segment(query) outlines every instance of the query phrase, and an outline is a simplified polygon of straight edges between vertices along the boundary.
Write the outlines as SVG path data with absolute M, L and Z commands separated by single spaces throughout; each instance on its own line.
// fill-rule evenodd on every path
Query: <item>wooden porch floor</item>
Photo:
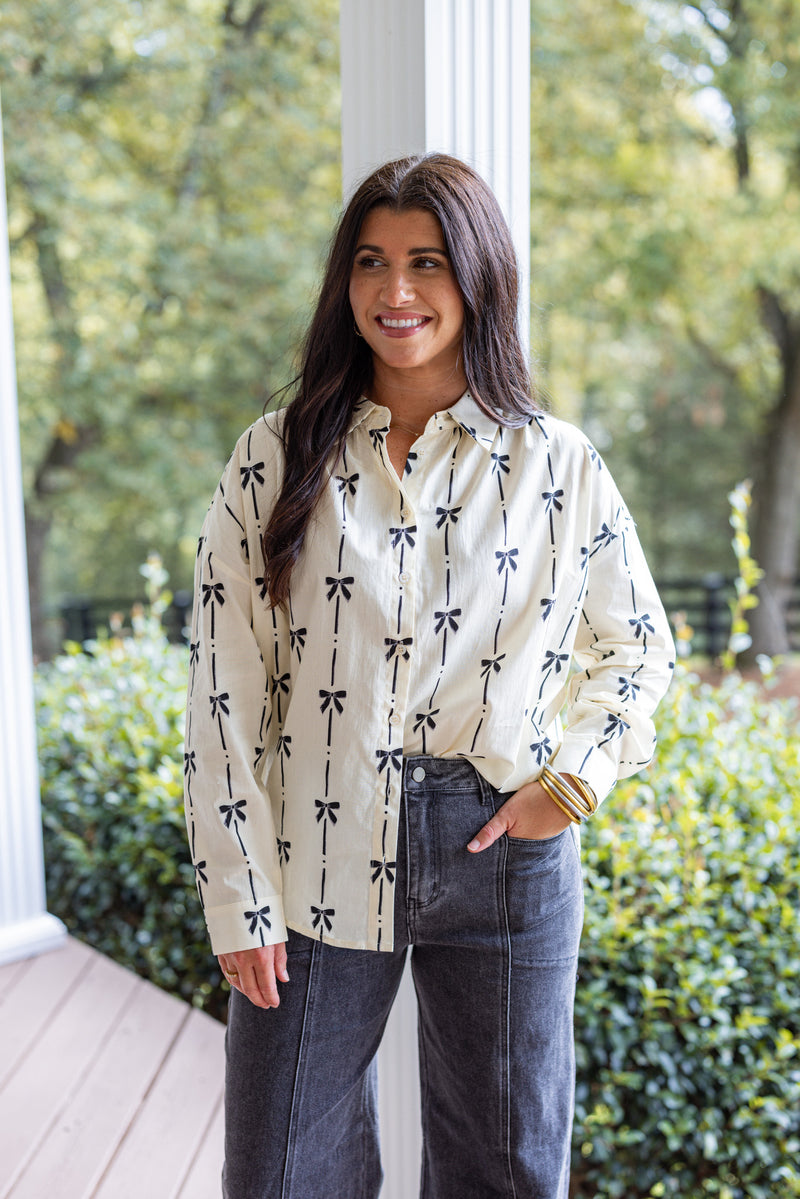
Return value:
M 223 1025 L 174 998 L 71 937 L 62 949 L 0 967 L 0 1199 L 219 1199 L 222 1155 Z

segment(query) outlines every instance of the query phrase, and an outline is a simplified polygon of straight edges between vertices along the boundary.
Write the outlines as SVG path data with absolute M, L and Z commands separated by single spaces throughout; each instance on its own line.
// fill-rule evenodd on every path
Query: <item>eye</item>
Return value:
M 436 258 L 425 256 L 417 258 L 413 262 L 414 269 L 419 269 L 424 271 L 439 268 L 445 265 L 443 262 Z
M 362 254 L 356 258 L 356 266 L 362 269 L 367 270 L 378 268 L 383 265 L 382 260 L 370 254 Z

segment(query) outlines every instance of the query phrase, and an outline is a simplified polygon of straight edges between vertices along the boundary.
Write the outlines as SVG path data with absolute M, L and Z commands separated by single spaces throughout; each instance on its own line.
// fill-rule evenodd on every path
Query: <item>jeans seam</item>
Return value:
M 419 1199 L 426 1199 L 429 1186 L 429 1172 L 427 1167 L 426 1126 L 425 1115 L 429 1090 L 427 1064 L 427 1056 L 420 1009 L 418 1004 L 418 1067 L 420 1090 L 420 1109 L 422 1132 Z M 414 958 L 414 951 L 412 947 L 411 955 L 412 967 Z
M 316 968 L 319 949 L 318 943 L 314 942 L 311 948 L 307 989 L 301 1031 L 299 1040 L 298 1055 L 290 1108 L 290 1115 L 287 1136 L 287 1150 L 281 1189 L 281 1199 L 290 1199 L 291 1175 L 293 1171 L 296 1152 L 296 1145 L 294 1137 L 297 1107 L 300 1101 L 301 1081 L 301 1074 L 305 1066 L 305 1048 L 312 997 L 312 990 L 316 980 Z
M 511 1045 L 510 1015 L 511 1009 L 511 975 L 512 963 L 510 922 L 508 908 L 506 877 L 506 868 L 508 853 L 507 840 L 501 839 L 501 857 L 499 874 L 501 907 L 503 920 L 503 933 L 505 942 L 506 964 L 504 983 L 503 1025 L 503 1104 L 504 1150 L 507 1175 L 510 1187 L 510 1196 L 515 1199 L 517 1195 L 513 1174 L 511 1143 L 511 1104 L 510 1083 L 511 1065 L 510 1061 Z

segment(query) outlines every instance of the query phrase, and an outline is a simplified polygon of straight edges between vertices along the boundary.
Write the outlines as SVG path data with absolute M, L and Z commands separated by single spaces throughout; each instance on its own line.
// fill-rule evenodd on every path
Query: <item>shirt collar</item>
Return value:
M 466 431 L 478 445 L 488 452 L 493 448 L 500 427 L 497 421 L 487 414 L 476 402 L 468 390 L 455 404 L 443 412 L 442 416 L 449 417 Z
M 480 446 L 488 452 L 492 449 L 500 427 L 498 423 L 478 406 L 468 390 L 452 405 L 438 414 L 440 421 L 447 418 L 460 426 Z M 352 433 L 357 426 L 368 420 L 370 429 L 386 428 L 390 422 L 387 408 L 377 405 L 364 396 L 355 406 L 351 415 L 348 433 Z

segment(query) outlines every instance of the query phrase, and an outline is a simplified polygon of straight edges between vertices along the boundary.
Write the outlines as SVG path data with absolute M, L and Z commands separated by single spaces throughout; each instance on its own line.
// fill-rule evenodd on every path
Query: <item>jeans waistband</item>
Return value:
M 403 785 L 405 790 L 410 793 L 444 789 L 479 793 L 485 803 L 491 792 L 491 787 L 470 762 L 464 758 L 445 759 L 428 755 L 414 755 L 403 758 Z

